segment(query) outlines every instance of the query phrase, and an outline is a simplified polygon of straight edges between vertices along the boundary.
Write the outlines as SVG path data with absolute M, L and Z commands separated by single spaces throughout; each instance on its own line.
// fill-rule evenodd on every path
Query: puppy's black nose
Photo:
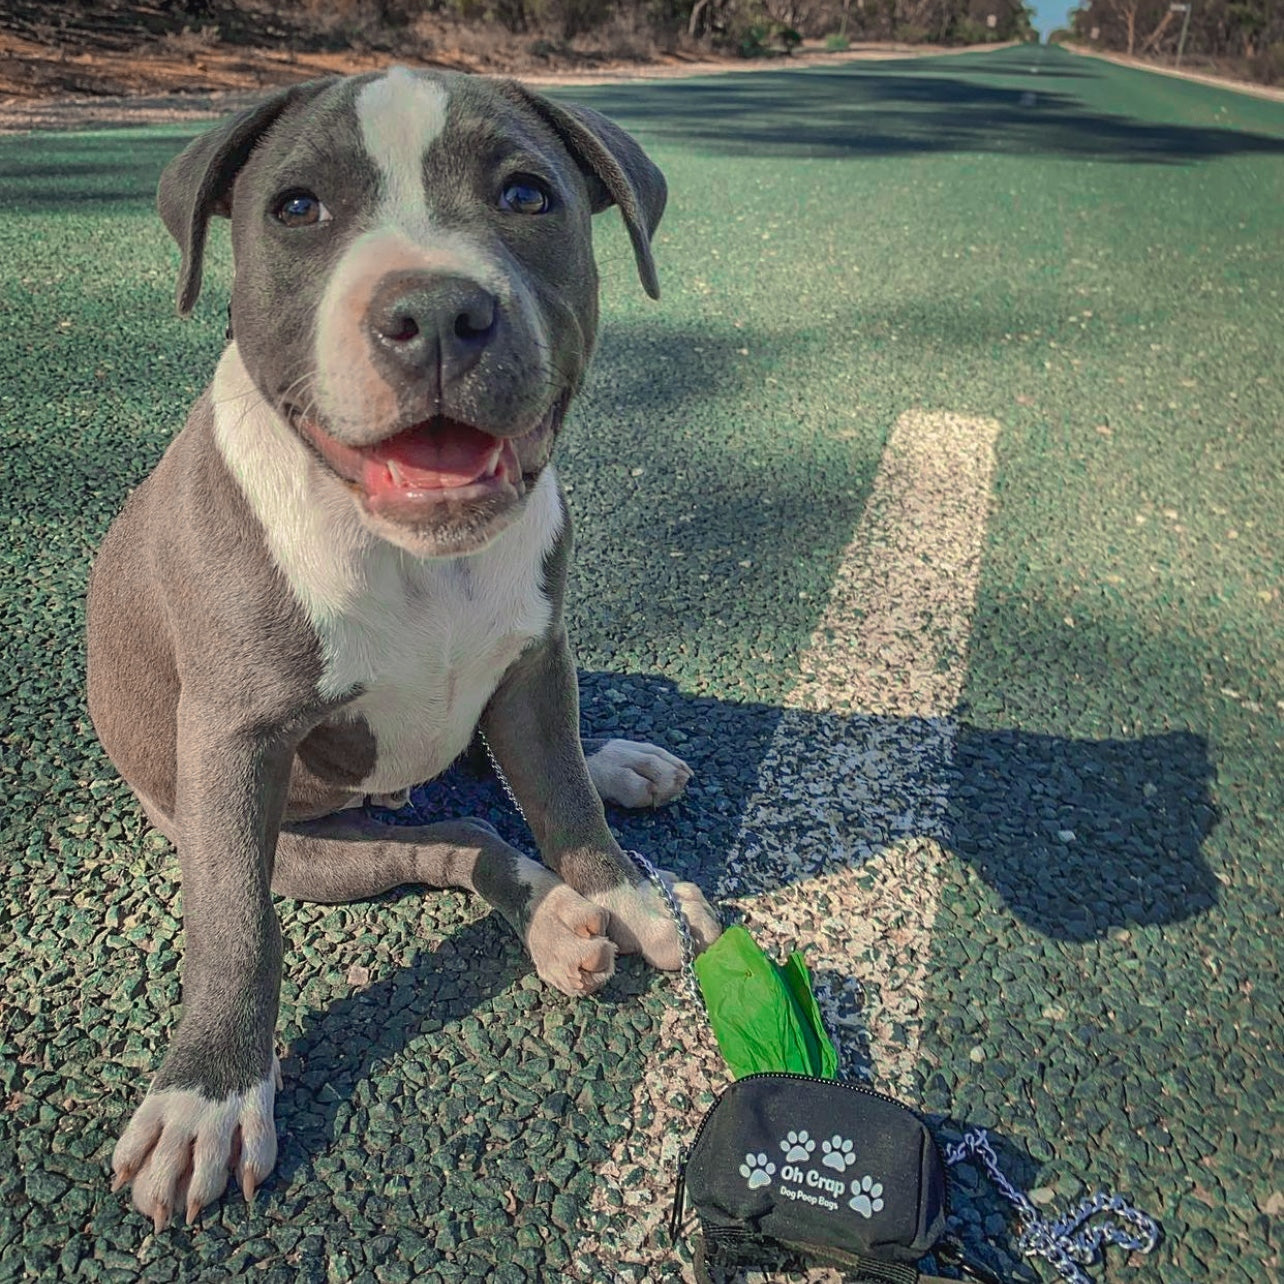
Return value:
M 443 390 L 475 365 L 496 333 L 499 311 L 498 300 L 479 283 L 462 276 L 400 275 L 379 285 L 367 314 L 367 327 L 379 348 L 390 357 L 402 376 L 415 380 L 438 377 Z

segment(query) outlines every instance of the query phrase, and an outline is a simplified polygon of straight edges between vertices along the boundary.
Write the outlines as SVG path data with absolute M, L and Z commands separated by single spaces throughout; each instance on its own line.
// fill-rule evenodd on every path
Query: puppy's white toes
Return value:
M 274 1167 L 277 1149 L 273 1110 L 279 1066 L 275 1064 L 265 1079 L 250 1089 L 214 1102 L 195 1090 L 170 1088 L 150 1093 L 134 1114 L 113 1154 L 114 1191 L 131 1182 L 134 1206 L 152 1220 L 155 1231 L 163 1230 L 176 1210 L 182 1210 L 190 1223 L 225 1191 L 229 1172 L 239 1149 L 243 1187 L 252 1192 Z
M 533 903 L 525 936 L 526 944 L 540 978 L 565 994 L 575 997 L 592 993 L 606 983 L 614 972 L 616 947 L 606 934 L 608 915 L 603 909 L 582 897 L 559 879 Z
M 656 807 L 669 802 L 680 795 L 693 774 L 687 764 L 666 750 L 651 744 L 612 739 L 587 759 L 591 779 L 600 796 L 606 801 L 630 808 Z
M 595 894 L 591 899 L 611 912 L 608 933 L 622 954 L 641 953 L 648 962 L 661 970 L 677 970 L 684 965 L 682 939 L 667 902 L 648 879 L 634 886 L 622 885 L 608 892 Z M 674 895 L 690 929 L 696 953 L 708 947 L 721 933 L 721 926 L 699 888 L 693 883 L 679 881 L 668 870 L 659 872 Z
M 156 1109 L 153 1099 L 148 1097 L 135 1112 L 114 1149 L 112 1162 L 113 1172 L 112 1191 L 116 1192 L 132 1181 L 144 1165 L 160 1137 L 163 1129 L 163 1119 L 161 1111 Z
M 674 881 L 671 885 L 671 890 L 687 921 L 693 937 L 697 954 L 709 947 L 721 934 L 723 929 L 714 911 L 701 890 L 695 883 Z

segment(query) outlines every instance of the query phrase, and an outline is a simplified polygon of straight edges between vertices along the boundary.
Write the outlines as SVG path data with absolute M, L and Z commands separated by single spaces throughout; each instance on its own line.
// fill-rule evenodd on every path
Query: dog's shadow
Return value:
M 277 1111 L 281 1135 L 276 1180 L 286 1189 L 297 1171 L 332 1146 L 351 1111 L 354 1094 L 383 1064 L 397 1061 L 413 1042 L 462 1018 L 515 983 L 525 970 L 516 942 L 502 939 L 506 927 L 492 915 L 463 927 L 434 948 L 424 948 L 407 967 L 305 1015 L 302 1033 L 291 1041 Z M 478 970 L 474 965 L 480 955 L 491 961 L 491 966 Z M 416 890 L 391 895 L 423 894 Z
M 1180 922 L 1217 904 L 1219 886 L 1201 851 L 1218 817 L 1208 789 L 1212 771 L 1204 738 L 1182 731 L 1124 739 L 1083 740 L 1010 730 L 990 731 L 954 720 L 813 714 L 684 694 L 663 677 L 582 672 L 580 682 L 584 733 L 656 741 L 687 759 L 696 773 L 682 799 L 655 811 L 607 810 L 618 840 L 715 894 L 755 895 L 869 862 L 900 839 L 929 836 L 982 877 L 1019 920 L 1042 936 L 1073 944 L 1101 939 L 1114 929 Z M 343 1096 L 370 1070 L 371 1058 L 394 1056 L 427 1023 L 464 1015 L 530 971 L 530 963 L 503 924 L 494 914 L 457 932 L 435 951 L 418 955 L 411 984 L 396 976 L 314 1014 L 294 1052 L 306 1059 L 309 1047 L 343 1048 L 354 1019 L 383 1021 L 383 1033 L 367 1054 L 345 1053 L 321 1075 L 329 1094 Z M 406 825 L 475 815 L 490 821 L 513 846 L 534 852 L 529 832 L 480 753 L 473 752 L 437 780 L 412 792 L 413 807 L 381 818 Z M 470 982 L 442 999 L 443 976 L 462 968 Z
M 1178 922 L 1216 905 L 1218 884 L 1200 850 L 1218 817 L 1208 792 L 1212 773 L 1205 740 L 1186 731 L 1102 741 L 984 729 L 959 721 L 822 715 L 684 694 L 666 679 L 593 672 L 580 675 L 584 733 L 657 741 L 686 758 L 697 773 L 681 800 L 653 812 L 607 811 L 620 842 L 718 894 L 755 895 L 869 862 L 902 837 L 934 837 L 952 858 L 967 863 L 1028 930 L 1074 947 L 1124 927 Z M 414 1078 L 409 1050 L 461 1042 L 457 1023 L 497 1002 L 532 972 L 528 959 L 497 914 L 468 923 L 391 975 L 303 1016 L 302 1032 L 292 1040 L 278 1115 L 283 1141 L 275 1184 L 288 1205 L 304 1199 L 352 1116 L 378 1104 L 381 1078 Z M 514 845 L 532 852 L 531 837 L 484 760 L 474 755 L 413 794 L 413 808 L 388 818 L 407 824 L 470 815 L 487 819 Z M 1011 1274 L 1015 1260 L 993 1216 L 1007 1210 L 987 1180 L 968 1164 L 951 1181 L 957 1228 L 974 1252 Z M 471 1118 L 480 1108 L 463 1087 L 434 1095 L 433 1112 L 468 1120 L 455 1142 L 464 1168 L 483 1161 L 490 1134 Z M 611 1021 L 610 1005 L 632 1006 L 657 980 L 630 960 L 584 1020 Z M 1005 1172 L 1022 1189 L 1038 1169 L 1019 1144 L 990 1134 Z M 856 1032 L 843 1030 L 844 1072 L 866 1077 L 880 1053 Z M 948 1118 L 958 1104 L 936 1095 L 929 1100 L 942 1140 L 958 1139 L 964 1128 Z M 520 1096 L 524 1069 L 505 1055 L 491 1058 Z M 422 1158 L 407 1150 L 404 1166 L 424 1182 Z M 399 1153 L 366 1138 L 371 1161 Z M 564 1127 L 569 1116 L 559 1109 L 539 1126 Z M 821 973 L 818 987 L 841 985 L 845 977 Z M 426 895 L 421 889 L 405 889 L 385 899 Z
M 1180 922 L 1217 904 L 1219 886 L 1201 851 L 1218 817 L 1209 792 L 1212 770 L 1205 738 L 1183 730 L 1128 739 L 1084 740 L 1011 730 L 986 730 L 963 721 L 816 714 L 682 694 L 666 678 L 583 672 L 580 682 L 584 733 L 656 741 L 687 759 L 696 773 L 684 796 L 667 808 L 641 812 L 607 808 L 619 841 L 712 891 L 761 893 L 867 861 L 901 838 L 931 837 L 977 872 L 1020 920 L 1044 936 L 1072 943 L 1104 938 L 1112 929 Z M 499 786 L 474 757 L 414 794 L 417 810 L 406 823 L 480 814 L 516 845 L 531 850 L 529 835 Z

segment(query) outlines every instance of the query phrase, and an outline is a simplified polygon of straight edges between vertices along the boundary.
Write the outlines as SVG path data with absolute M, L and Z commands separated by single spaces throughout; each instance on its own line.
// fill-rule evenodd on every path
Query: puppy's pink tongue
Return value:
M 366 450 L 363 481 L 368 492 L 374 494 L 400 490 L 436 490 L 466 486 L 493 473 L 499 464 L 504 442 L 476 428 L 451 420 L 433 419 L 415 426 Z

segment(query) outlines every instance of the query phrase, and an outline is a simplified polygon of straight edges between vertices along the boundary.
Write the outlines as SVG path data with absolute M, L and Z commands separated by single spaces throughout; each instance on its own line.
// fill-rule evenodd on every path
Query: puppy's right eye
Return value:
M 283 225 L 292 228 L 312 226 L 329 221 L 332 216 L 321 201 L 312 192 L 297 190 L 285 194 L 277 203 L 274 210 L 274 218 Z
M 499 203 L 501 208 L 512 213 L 527 215 L 537 215 L 547 213 L 553 206 L 553 199 L 547 186 L 543 180 L 529 176 L 517 175 L 510 179 L 502 190 Z

